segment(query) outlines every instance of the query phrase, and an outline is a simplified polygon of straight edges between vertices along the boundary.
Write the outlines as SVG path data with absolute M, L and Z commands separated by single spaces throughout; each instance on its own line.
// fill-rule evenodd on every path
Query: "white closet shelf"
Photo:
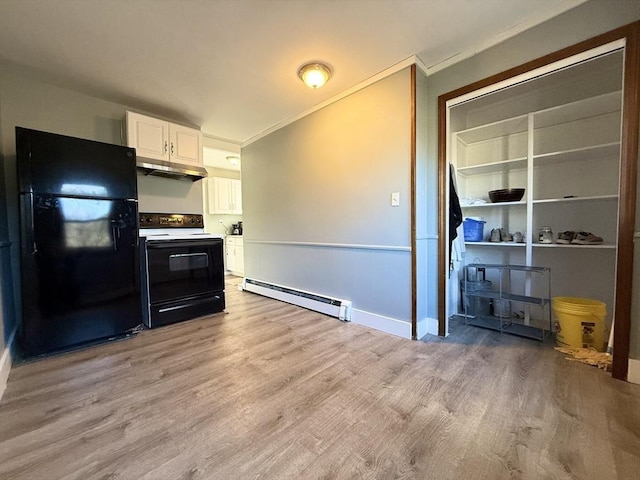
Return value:
M 533 157 L 535 165 L 545 165 L 555 163 L 567 162 L 584 161 L 603 158 L 615 158 L 616 162 L 620 153 L 620 142 L 611 142 L 613 143 L 602 144 L 566 150 L 544 153 L 535 154 Z
M 616 245 L 612 243 L 605 243 L 597 245 L 564 244 L 558 244 L 554 243 L 550 244 L 535 243 L 535 242 L 531 245 L 536 248 L 559 248 L 567 250 L 578 249 L 603 249 L 608 250 L 616 248 Z M 501 248 L 508 248 L 513 247 L 518 248 L 526 246 L 526 243 L 504 242 L 493 242 L 484 241 L 480 242 L 465 242 L 465 246 L 469 247 L 474 246 L 487 246 Z
M 521 115 L 519 116 L 479 126 L 456 132 L 457 138 L 466 144 L 474 143 L 521 133 L 526 133 L 528 128 L 527 121 L 527 115 Z
M 545 199 L 541 199 L 533 200 L 533 204 L 557 203 L 566 202 L 582 202 L 597 201 L 614 200 L 618 200 L 619 196 L 614 194 L 614 195 L 585 196 L 579 197 L 557 198 Z
M 465 246 L 481 246 L 502 247 L 504 248 L 509 247 L 525 247 L 527 243 L 521 242 L 523 243 L 507 242 L 493 242 L 483 241 L 481 242 L 465 242 Z
M 558 248 L 567 250 L 578 249 L 603 249 L 607 250 L 616 249 L 616 245 L 612 243 L 605 243 L 597 245 L 591 245 L 569 244 L 555 244 L 557 243 L 550 244 L 534 243 L 531 245 L 535 248 Z
M 518 158 L 510 159 L 502 161 L 488 163 L 471 166 L 458 167 L 457 172 L 458 174 L 463 176 L 478 175 L 490 173 L 498 173 L 507 172 L 515 170 L 523 170 L 527 168 L 527 157 L 520 157 Z
M 561 105 L 539 111 L 534 113 L 534 120 L 535 128 L 541 128 L 582 119 L 593 117 L 609 113 L 621 111 L 622 102 L 622 91 L 616 91 Z
M 526 206 L 526 201 L 519 201 L 517 202 L 502 202 L 494 203 L 488 202 L 484 204 L 465 205 L 461 205 L 461 208 L 465 209 L 468 208 L 488 208 L 516 206 Z

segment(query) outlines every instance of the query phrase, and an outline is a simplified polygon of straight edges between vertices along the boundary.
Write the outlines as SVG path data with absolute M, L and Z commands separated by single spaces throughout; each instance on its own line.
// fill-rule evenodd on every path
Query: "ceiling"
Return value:
M 221 149 L 205 147 L 203 150 L 203 161 L 204 165 L 220 169 L 240 171 L 241 169 L 241 165 L 240 154 Z M 232 165 L 227 158 L 231 156 L 237 157 L 239 162 L 235 165 Z
M 240 145 L 292 119 L 416 54 L 428 72 L 435 71 L 577 5 L 585 0 L 206 0 L 0 0 L 0 60 L 23 66 L 42 79 L 142 111 L 201 127 L 206 136 Z M 334 69 L 333 78 L 320 90 L 308 89 L 297 77 L 297 68 L 311 60 L 323 60 Z

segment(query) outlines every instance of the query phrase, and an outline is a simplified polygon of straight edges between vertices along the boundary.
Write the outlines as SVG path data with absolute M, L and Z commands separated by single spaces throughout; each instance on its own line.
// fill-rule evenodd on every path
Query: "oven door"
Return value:
M 197 240 L 170 240 L 146 241 L 147 254 L 148 292 L 150 305 L 197 296 L 218 293 L 224 290 L 223 248 L 222 239 L 199 239 Z

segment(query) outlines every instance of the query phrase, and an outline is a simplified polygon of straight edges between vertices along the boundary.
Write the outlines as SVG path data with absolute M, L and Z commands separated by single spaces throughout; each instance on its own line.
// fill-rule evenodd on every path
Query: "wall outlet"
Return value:
M 400 192 L 394 192 L 392 193 L 391 194 L 391 205 L 392 207 L 396 207 L 400 205 Z

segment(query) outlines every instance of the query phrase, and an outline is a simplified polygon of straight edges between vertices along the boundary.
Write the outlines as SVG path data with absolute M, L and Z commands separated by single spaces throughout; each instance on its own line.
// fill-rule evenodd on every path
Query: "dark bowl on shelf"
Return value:
M 489 191 L 488 194 L 490 199 L 492 203 L 509 202 L 515 202 L 520 201 L 523 197 L 525 192 L 525 188 L 512 188 L 508 189 L 504 189 Z

